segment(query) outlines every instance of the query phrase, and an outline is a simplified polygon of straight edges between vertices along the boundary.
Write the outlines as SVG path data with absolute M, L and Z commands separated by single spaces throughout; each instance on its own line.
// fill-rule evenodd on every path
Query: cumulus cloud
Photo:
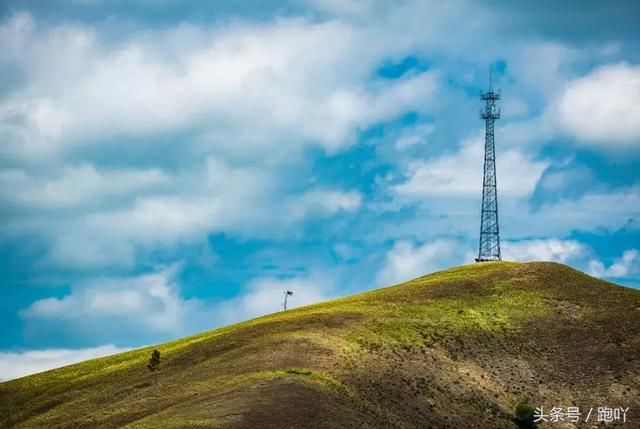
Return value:
M 630 249 L 623 252 L 622 256 L 618 258 L 607 268 L 601 261 L 595 260 L 590 261 L 589 267 L 591 274 L 598 277 L 619 278 L 623 278 L 640 273 L 640 251 L 637 249 Z
M 377 284 L 387 285 L 401 282 L 445 268 L 470 259 L 470 250 L 463 244 L 453 240 L 438 240 L 421 244 L 416 244 L 411 241 L 396 241 L 386 254 L 384 264 L 377 275 Z
M 193 317 L 201 311 L 202 305 L 201 301 L 182 298 L 179 285 L 175 281 L 177 266 L 172 266 L 153 273 L 130 277 L 109 277 L 93 279 L 75 284 L 69 294 L 60 298 L 48 298 L 37 300 L 20 313 L 22 318 L 28 322 L 44 322 L 43 326 L 52 321 L 61 322 L 71 329 L 78 331 L 85 335 L 97 335 L 115 341 L 117 332 L 128 329 L 155 334 L 181 334 L 189 330 L 189 318 Z
M 419 124 L 417 126 L 402 130 L 395 142 L 395 148 L 399 150 L 403 150 L 417 145 L 424 144 L 429 136 L 434 130 L 435 126 L 432 124 Z
M 612 151 L 626 151 L 640 148 L 640 105 L 637 101 L 640 97 L 640 67 L 624 63 L 618 63 L 601 66 L 587 75 L 567 82 L 554 107 L 559 126 L 565 131 L 575 137 L 577 143 Z
M 45 266 L 55 266 L 76 269 L 81 271 L 90 270 L 116 268 L 134 268 L 136 251 L 134 244 L 130 241 L 118 239 L 109 240 L 98 234 L 86 235 L 87 229 L 79 228 L 74 230 L 70 228 L 69 232 L 60 234 L 54 238 L 46 256 L 41 262 Z M 108 234 L 108 230 L 102 233 Z
M 304 193 L 299 199 L 294 200 L 287 211 L 289 219 L 303 219 L 311 215 L 315 216 L 330 215 L 339 212 L 352 212 L 358 209 L 362 202 L 362 195 L 356 191 L 345 191 L 326 189 L 314 189 Z
M 352 212 L 360 207 L 361 195 L 354 191 L 328 190 L 312 190 L 297 196 L 284 197 L 280 204 L 259 195 L 261 187 L 251 189 L 251 196 L 255 199 L 243 199 L 242 194 L 237 194 L 235 199 L 229 194 L 218 196 L 154 197 L 138 199 L 132 207 L 123 210 L 99 213 L 86 219 L 85 229 L 80 229 L 75 236 L 92 231 L 99 254 L 104 254 L 104 249 L 114 248 L 113 242 L 122 243 L 122 246 L 115 246 L 122 251 L 113 253 L 114 258 L 127 250 L 126 243 L 133 243 L 144 248 L 202 241 L 207 234 L 216 231 L 229 231 L 241 236 L 279 236 L 290 228 L 312 218 L 331 216 L 341 212 Z M 63 247 L 59 242 L 68 236 L 61 236 L 56 239 L 56 246 L 53 251 Z M 78 245 L 78 257 L 82 260 L 88 257 Z M 68 261 L 73 265 L 76 254 L 69 252 Z M 64 247 L 70 251 L 74 248 Z
M 500 198 L 499 210 L 501 227 L 501 237 L 512 241 L 537 237 L 563 237 L 575 231 L 607 233 L 616 231 L 628 225 L 634 228 L 635 222 L 640 216 L 640 190 L 636 185 L 609 191 L 605 190 L 592 190 L 576 198 L 561 198 L 550 201 L 545 201 L 534 207 L 524 198 Z M 388 222 L 380 226 L 374 234 L 368 233 L 378 244 L 390 240 L 427 240 L 439 238 L 444 234 L 451 236 L 478 239 L 481 191 L 479 189 L 476 194 L 457 198 L 425 199 L 424 203 L 418 205 L 416 215 L 400 222 Z M 498 192 L 500 197 L 500 178 Z
M 167 174 L 158 169 L 148 169 L 144 170 L 124 169 L 98 170 L 93 164 L 85 164 L 64 166 L 51 177 L 39 177 L 27 171 L 20 169 L 0 170 L 0 198 L 9 203 L 38 209 L 67 208 L 77 206 L 88 206 L 102 199 L 112 197 L 121 197 L 128 194 L 140 192 L 150 188 L 157 188 L 168 183 L 170 179 Z
M 5 381 L 48 370 L 95 358 L 102 357 L 130 350 L 129 348 L 122 348 L 109 344 L 96 347 L 81 349 L 55 349 L 31 350 L 16 352 L 0 352 L 0 381 Z
M 334 14 L 355 15 L 361 15 L 368 12 L 371 12 L 377 2 L 374 0 L 304 0 L 308 3 L 317 8 Z
M 157 170 L 100 170 L 88 165 L 65 169 L 54 179 L 29 176 L 22 172 L 0 172 L 0 199 L 30 210 L 0 226 L 0 234 L 36 233 L 49 238 L 50 245 L 42 263 L 48 266 L 52 265 L 84 270 L 100 268 L 134 266 L 139 252 L 156 247 L 167 247 L 203 241 L 212 232 L 230 232 L 242 237 L 257 236 L 268 237 L 281 236 L 309 220 L 326 218 L 342 213 L 353 213 L 360 208 L 363 198 L 359 191 L 311 185 L 297 192 L 289 191 L 277 168 L 234 166 L 218 158 L 208 157 L 189 171 L 169 175 Z
M 557 91 L 562 88 L 566 78 L 570 75 L 572 65 L 584 55 L 581 51 L 570 45 L 557 41 L 548 41 L 544 40 L 527 44 L 513 54 L 513 59 L 509 65 L 512 69 L 512 73 L 518 77 L 518 84 L 523 87 L 527 92 L 535 90 L 538 95 L 549 101 Z M 510 93 L 505 99 L 513 98 Z
M 590 250 L 586 245 L 574 240 L 564 240 L 553 238 L 547 239 L 540 239 L 516 241 L 507 241 L 502 244 L 502 255 L 504 260 L 522 261 L 552 261 L 564 263 L 583 258 L 589 254 Z
M 44 264 L 83 269 L 135 266 L 138 250 L 156 246 L 168 247 L 205 239 L 208 233 L 222 231 L 243 236 L 280 235 L 308 220 L 357 211 L 364 198 L 358 191 L 328 185 L 291 187 L 284 172 L 296 165 L 303 147 L 316 146 L 332 153 L 354 144 L 356 134 L 367 126 L 428 105 L 437 87 L 438 74 L 431 71 L 393 80 L 371 79 L 371 71 L 392 45 L 367 30 L 338 20 L 314 21 L 298 18 L 284 18 L 264 23 L 238 21 L 214 26 L 182 25 L 128 32 L 114 41 L 106 30 L 79 24 L 37 22 L 29 13 L 17 13 L 0 23 L 0 59 L 23 77 L 8 93 L 0 95 L 0 132 L 5 138 L 1 150 L 18 166 L 0 170 L 0 199 L 18 208 L 16 214 L 6 214 L 0 234 L 16 236 L 30 233 L 48 241 Z M 165 142 L 167 133 L 196 133 Z M 169 168 L 148 167 L 172 157 Z M 131 159 L 117 155 L 123 151 L 135 153 Z M 373 49 L 360 49 L 376 37 Z M 141 159 L 144 166 L 130 166 Z
M 289 309 L 325 300 L 335 295 L 335 285 L 331 277 L 321 271 L 285 277 L 270 276 L 254 278 L 232 298 L 213 303 L 198 299 L 185 297 L 178 279 L 179 265 L 173 265 L 145 274 L 130 276 L 96 278 L 72 284 L 70 293 L 62 297 L 53 297 L 37 300 L 20 313 L 27 326 L 27 334 L 39 339 L 55 332 L 80 343 L 91 345 L 107 342 L 134 344 L 138 341 L 152 342 L 183 336 L 222 325 L 246 320 L 281 310 L 284 290 L 292 290 L 294 294 L 288 303 Z
M 24 134 L 39 152 L 55 150 L 62 145 L 86 143 L 87 139 L 145 135 L 194 127 L 197 123 L 207 124 L 219 134 L 239 138 L 249 123 L 257 139 L 257 146 L 244 141 L 244 151 L 278 150 L 277 141 L 284 139 L 296 145 L 312 143 L 333 151 L 352 143 L 353 134 L 358 128 L 418 107 L 428 101 L 435 89 L 435 74 L 427 73 L 371 87 L 367 84 L 370 67 L 382 56 L 381 46 L 361 51 L 366 34 L 338 21 L 312 22 L 301 19 L 284 19 L 268 24 L 238 23 L 215 29 L 187 25 L 135 35 L 121 43 L 108 43 L 94 30 L 80 26 L 49 27 L 35 21 L 27 14 L 19 14 L 3 23 L 0 33 L 6 35 L 4 59 L 11 61 L 30 78 L 25 85 L 0 102 L 0 121 L 6 125 L 21 126 Z M 17 59 L 17 51 L 26 53 L 25 58 Z
M 456 153 L 445 155 L 439 158 L 414 162 L 409 165 L 406 172 L 407 180 L 392 189 L 401 197 L 412 199 L 434 196 L 443 197 L 476 196 L 481 192 L 484 147 L 483 139 L 475 138 L 464 142 Z M 496 159 L 499 195 L 510 197 L 525 197 L 531 194 L 544 169 L 549 165 L 548 161 L 539 161 L 531 159 L 518 150 L 513 149 L 499 152 Z
M 637 185 L 612 191 L 598 190 L 587 193 L 576 199 L 562 199 L 555 201 L 542 203 L 533 214 L 527 205 L 511 205 L 507 200 L 503 206 L 503 221 L 509 225 L 513 235 L 522 236 L 557 236 L 573 231 L 616 231 L 634 220 L 640 218 L 640 189 Z
M 287 300 L 287 308 L 293 308 L 323 301 L 335 296 L 335 285 L 333 279 L 326 274 L 317 272 L 293 277 L 263 277 L 252 280 L 238 297 L 220 302 L 216 306 L 220 319 L 225 323 L 236 322 L 275 312 L 280 311 L 284 300 L 284 291 L 292 291 L 293 295 Z
M 208 232 L 219 231 L 233 231 L 240 235 L 248 233 L 260 236 L 259 229 L 279 229 L 296 224 L 310 217 L 330 216 L 340 212 L 351 212 L 359 208 L 362 196 L 356 191 L 347 191 L 327 189 L 312 189 L 299 195 L 286 196 L 279 202 L 268 199 L 268 195 L 260 194 L 265 186 L 259 185 L 243 188 L 236 184 L 229 184 L 239 192 L 231 195 L 226 188 L 224 193 L 215 195 L 215 188 L 210 195 L 201 194 L 196 196 L 166 197 L 161 196 L 138 199 L 132 207 L 118 211 L 100 213 L 87 219 L 89 229 L 97 231 L 107 231 L 124 241 L 132 240 L 142 244 L 160 244 L 199 240 Z
M 565 196 L 579 196 L 589 189 L 589 185 L 597 183 L 595 175 L 591 168 L 579 164 L 569 162 L 546 169 L 536 186 L 536 195 L 542 197 L 547 201 L 558 200 Z

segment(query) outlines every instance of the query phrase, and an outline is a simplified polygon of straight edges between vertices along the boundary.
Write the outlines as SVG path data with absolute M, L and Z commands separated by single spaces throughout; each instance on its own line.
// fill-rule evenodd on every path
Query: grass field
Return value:
M 629 406 L 627 427 L 640 427 L 640 291 L 604 282 L 557 263 L 497 263 L 468 265 L 425 276 L 403 284 L 275 314 L 155 346 L 163 356 L 157 384 L 145 366 L 153 347 L 93 360 L 0 384 L 0 423 L 1 427 L 46 428 L 259 428 L 354 427 L 405 428 L 424 427 L 449 428 L 514 428 L 514 408 L 521 403 L 542 406 L 578 406 L 582 409 L 601 406 Z

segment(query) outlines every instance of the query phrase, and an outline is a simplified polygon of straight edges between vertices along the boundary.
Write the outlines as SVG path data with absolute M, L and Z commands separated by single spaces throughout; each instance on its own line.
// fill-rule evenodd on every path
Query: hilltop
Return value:
M 134 428 L 302 428 L 306 427 L 447 428 L 514 428 L 514 408 L 521 403 L 548 408 L 555 406 L 578 406 L 584 411 L 597 406 L 628 407 L 629 427 L 640 427 L 640 291 L 601 281 L 558 263 L 497 263 L 468 265 L 428 275 L 403 284 L 275 314 L 155 346 L 163 355 L 157 386 L 145 366 L 153 347 L 93 360 L 0 384 L 0 426 L 24 428 L 107 428 L 124 426 Z

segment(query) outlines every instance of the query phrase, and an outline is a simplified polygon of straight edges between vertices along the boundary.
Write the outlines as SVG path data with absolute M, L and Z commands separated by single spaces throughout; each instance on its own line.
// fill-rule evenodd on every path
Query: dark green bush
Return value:
M 515 420 L 519 428 L 528 429 L 534 428 L 538 425 L 534 421 L 535 407 L 531 405 L 527 404 L 519 404 L 516 408 L 515 414 L 516 416 Z
M 160 352 L 156 349 L 154 349 L 149 360 L 147 364 L 147 367 L 151 372 L 154 376 L 154 384 L 157 384 L 157 375 L 156 371 L 160 370 L 159 369 L 160 362 Z

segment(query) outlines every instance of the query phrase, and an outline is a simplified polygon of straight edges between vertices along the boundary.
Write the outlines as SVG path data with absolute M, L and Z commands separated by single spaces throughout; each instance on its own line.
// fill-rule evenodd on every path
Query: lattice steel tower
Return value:
M 486 129 L 485 134 L 484 169 L 482 201 L 479 252 L 476 262 L 501 261 L 497 192 L 495 157 L 494 124 L 495 120 L 500 118 L 500 109 L 496 109 L 496 101 L 500 99 L 500 93 L 493 90 L 491 72 L 490 70 L 490 78 L 489 91 L 481 93 L 481 98 L 484 102 L 484 108 L 480 112 L 480 116 L 485 122 Z

